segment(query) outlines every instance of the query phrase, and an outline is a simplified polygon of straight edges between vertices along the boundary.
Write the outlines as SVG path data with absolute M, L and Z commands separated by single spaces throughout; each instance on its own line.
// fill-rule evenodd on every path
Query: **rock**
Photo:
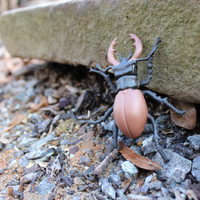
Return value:
M 78 151 L 79 147 L 77 146 L 75 146 L 69 149 L 69 154 L 74 154 Z
M 192 168 L 191 172 L 194 177 L 195 177 L 197 181 L 200 181 L 200 156 L 196 157 L 193 161 Z
M 17 164 L 17 162 L 14 158 L 14 160 L 12 160 L 8 167 L 8 169 L 9 169 L 16 164 Z
M 87 156 L 82 156 L 79 160 L 78 164 L 86 166 L 89 166 L 91 162 L 91 159 Z
M 33 144 L 31 143 L 34 143 L 39 139 L 35 138 L 25 138 L 20 142 L 20 146 L 23 147 L 29 147 Z
M 126 162 L 123 162 L 121 166 L 123 171 L 124 171 L 126 179 L 127 178 L 132 178 L 136 173 L 137 175 L 138 171 L 136 167 L 130 162 L 128 161 L 124 161 Z
M 171 100 L 172 103 L 177 109 L 186 111 L 185 115 L 184 116 L 186 117 L 183 117 L 174 112 L 175 111 L 170 110 L 171 116 L 171 118 L 172 122 L 178 126 L 188 129 L 194 129 L 196 127 L 197 117 L 197 112 L 196 108 L 194 104 L 190 104 L 182 101 L 179 101 L 172 99 Z
M 117 189 L 121 184 L 121 180 L 119 176 L 115 174 L 111 174 L 109 178 L 108 179 L 109 182 L 112 183 Z
M 74 196 L 73 195 L 72 200 L 81 200 L 79 196 Z
M 158 181 L 150 183 L 149 188 L 150 186 L 150 190 L 160 190 L 163 186 L 163 182 L 161 181 Z
M 178 143 L 174 144 L 173 144 L 168 147 L 168 149 L 169 149 L 183 157 L 188 158 L 189 158 L 194 154 L 192 150 L 188 147 L 186 147 L 182 144 Z
M 52 135 L 47 135 L 47 136 L 32 144 L 31 145 L 29 148 L 30 152 L 26 154 L 26 158 L 28 159 L 32 159 L 33 157 L 37 157 L 42 155 L 44 153 L 49 151 L 47 150 L 46 152 L 44 147 L 42 150 L 42 147 L 46 145 L 49 142 L 55 140 L 54 136 L 51 134 Z M 51 151 L 50 154 L 53 154 L 53 151 Z M 53 150 L 53 148 L 50 149 Z M 55 153 L 55 150 L 54 151 Z
M 103 122 L 101 124 L 105 130 L 108 130 L 113 132 L 114 131 L 115 121 L 114 120 L 110 121 L 107 125 L 105 122 Z
M 192 147 L 193 148 L 196 150 L 200 150 L 200 135 L 195 135 L 187 137 L 187 140 L 189 140 Z
M 148 145 L 150 141 L 151 143 L 153 139 L 153 135 L 152 135 L 146 139 L 142 141 L 142 145 L 143 147 L 147 145 L 147 143 Z
M 37 189 L 39 194 L 41 195 L 45 195 L 52 191 L 56 186 L 53 182 L 49 182 L 48 178 L 45 178 L 38 184 Z
M 148 193 L 150 183 L 153 177 L 153 175 L 148 175 L 150 176 L 147 176 L 144 183 L 141 188 L 141 193 L 143 194 L 147 194 L 147 191 Z
M 168 182 L 174 182 L 179 183 L 182 181 L 184 181 L 186 174 L 190 171 L 191 167 L 191 161 L 181 156 L 176 153 L 172 152 L 172 151 L 167 149 L 163 149 L 164 152 L 170 160 L 168 163 L 164 164 L 163 160 L 160 155 L 159 153 L 156 153 L 152 160 L 156 162 L 162 166 L 165 170 L 165 174 L 163 174 L 169 178 Z M 164 172 L 163 170 L 162 172 Z
M 144 156 L 148 156 L 148 157 L 152 155 L 150 154 L 153 154 L 157 152 L 157 148 L 156 147 L 155 142 L 150 142 L 145 146 L 141 148 L 143 149 L 141 149 L 143 152 Z
M 117 189 L 116 191 L 118 198 L 117 196 L 117 200 L 128 200 L 125 194 L 124 195 L 124 190 L 122 189 Z
M 48 118 L 49 119 L 46 119 L 43 121 L 36 124 L 35 127 L 38 133 L 41 134 L 46 131 L 48 131 L 49 127 L 51 123 L 52 119 Z
M 22 179 L 24 183 L 28 183 L 32 181 L 32 180 L 36 175 L 38 173 L 34 172 L 36 173 L 31 173 L 27 174 L 20 179 L 20 182 L 22 182 Z
M 83 152 L 83 153 L 93 157 L 94 155 L 94 150 L 92 149 L 85 149 Z
M 19 165 L 22 167 L 26 167 L 28 165 L 29 161 L 25 156 L 22 156 L 20 160 L 19 161 Z
M 75 1 L 75 0 L 25 8 L 4 12 L 0 19 L 0 36 L 8 51 L 14 56 L 39 59 L 63 63 L 68 63 L 79 64 L 87 66 L 95 66 L 98 62 L 102 67 L 109 66 L 105 59 L 105 55 L 111 42 L 115 37 L 119 38 L 119 44 L 116 52 L 126 56 L 130 50 L 134 51 L 131 47 L 132 42 L 128 42 L 128 33 L 135 33 L 141 37 L 145 48 L 142 57 L 146 57 L 150 52 L 158 35 L 162 39 L 163 43 L 161 43 L 154 57 L 154 74 L 151 83 L 148 87 L 157 92 L 162 93 L 187 102 L 200 103 L 200 84 L 199 86 L 200 78 L 198 72 L 200 64 L 199 54 L 200 44 L 198 41 L 199 37 L 199 12 L 200 6 L 195 0 L 189 1 L 185 0 L 181 1 L 181 7 L 178 1 L 151 1 L 147 4 L 145 0 L 137 1 L 127 0 L 123 2 L 119 0 L 113 1 Z M 146 71 L 144 67 L 139 67 L 140 79 L 146 79 Z
M 138 154 L 138 155 L 142 155 L 141 152 L 140 147 L 136 145 L 131 145 L 130 148 L 132 150 Z
M 101 187 L 102 191 L 106 194 L 105 195 L 112 199 L 116 199 L 116 192 L 112 185 L 106 180 L 108 179 L 103 179 L 101 183 Z
M 139 195 L 135 194 L 128 194 L 127 196 L 128 200 L 153 200 L 153 198 L 146 196 Z

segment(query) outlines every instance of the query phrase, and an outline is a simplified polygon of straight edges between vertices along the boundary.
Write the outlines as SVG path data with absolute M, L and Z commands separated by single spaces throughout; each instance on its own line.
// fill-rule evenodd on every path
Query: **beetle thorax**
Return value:
M 117 91 L 123 90 L 129 88 L 139 88 L 139 84 L 137 76 L 137 64 L 132 62 L 128 62 L 126 58 L 123 58 L 119 65 L 115 66 L 112 67 L 114 74 L 117 80 L 116 82 L 117 86 Z
M 133 75 L 137 76 L 137 64 L 132 62 L 128 62 L 127 59 L 123 59 L 121 63 L 120 61 L 120 64 L 116 66 L 114 66 L 112 67 L 114 74 L 116 78 L 117 79 L 123 76 L 128 75 Z

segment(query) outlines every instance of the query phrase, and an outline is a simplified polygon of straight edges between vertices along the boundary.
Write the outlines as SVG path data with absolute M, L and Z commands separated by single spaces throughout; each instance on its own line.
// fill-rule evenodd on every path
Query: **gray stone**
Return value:
M 196 150 L 200 150 L 200 135 L 195 135 L 191 136 L 187 137 L 187 138 L 190 142 L 191 146 Z
M 134 51 L 131 45 L 134 42 L 128 42 L 128 33 L 135 33 L 142 39 L 144 50 L 142 57 L 146 57 L 151 50 L 158 35 L 162 39 L 163 43 L 161 43 L 154 57 L 154 77 L 148 87 L 154 91 L 168 95 L 181 100 L 196 103 L 200 103 L 200 80 L 199 71 L 200 61 L 199 54 L 200 44 L 198 41 L 199 37 L 200 15 L 199 11 L 200 7 L 196 0 L 154 1 L 138 0 L 134 1 L 130 0 L 84 1 L 73 0 L 44 5 L 19 9 L 5 12 L 0 19 L 0 36 L 4 44 L 10 53 L 14 56 L 39 59 L 64 63 L 81 64 L 87 66 L 95 66 L 98 61 L 102 67 L 109 66 L 105 59 L 105 55 L 112 40 L 118 36 L 117 54 L 121 52 L 123 56 L 127 56 L 130 50 Z M 146 79 L 146 66 L 139 63 L 139 71 L 140 79 Z
M 130 148 L 132 150 L 138 154 L 138 155 L 142 155 L 141 152 L 140 147 L 136 145 L 131 145 Z
M 108 179 L 109 182 L 113 184 L 113 185 L 117 187 L 121 186 L 121 180 L 119 176 L 115 174 L 111 174 L 109 178 Z
M 193 176 L 198 180 L 196 181 L 200 181 L 200 156 L 196 157 L 193 161 L 192 168 L 191 172 Z
M 38 185 L 37 187 L 39 195 L 40 194 L 41 195 L 45 195 L 51 192 L 56 186 L 53 182 L 49 182 L 48 178 L 44 178 Z
M 150 185 L 149 185 L 151 190 L 160 190 L 163 186 L 163 182 L 161 181 L 158 181 L 150 183 Z
M 125 190 L 123 189 L 119 189 L 119 187 L 116 191 L 116 193 L 118 197 L 117 200 L 119 198 L 121 200 L 127 200 L 127 198 L 125 194 L 124 195 Z
M 41 148 L 47 144 L 47 143 L 56 139 L 52 134 L 51 135 L 47 135 L 47 136 L 32 144 L 31 145 L 29 148 L 30 152 L 26 154 L 26 158 L 28 159 L 32 159 L 33 157 L 37 157 L 42 155 L 45 151 L 45 147 L 43 148 Z
M 153 200 L 153 198 L 151 197 L 145 196 L 134 194 L 128 194 L 127 196 L 128 200 Z
M 20 180 L 21 183 L 22 181 L 22 179 L 24 183 L 28 183 L 32 181 L 32 180 L 36 175 L 38 173 L 34 172 L 36 173 L 30 173 L 23 176 Z
M 102 191 L 106 194 L 105 195 L 112 199 L 116 199 L 116 192 L 112 185 L 106 180 L 108 179 L 103 179 L 101 183 L 101 187 Z
M 89 166 L 91 162 L 91 159 L 87 156 L 82 156 L 79 160 L 79 162 L 78 162 L 80 165 Z
M 51 123 L 52 119 L 48 118 L 49 119 L 46 119 L 43 121 L 36 124 L 35 127 L 38 133 L 41 134 L 46 131 L 48 131 L 49 127 Z
M 105 130 L 114 131 L 115 121 L 114 120 L 110 121 L 110 122 L 106 124 L 107 123 L 103 122 L 101 124 L 104 128 Z
M 33 143 L 37 142 L 38 139 L 36 138 L 24 138 L 20 143 L 19 145 L 22 147 L 30 147 Z
M 19 165 L 22 167 L 26 167 L 28 165 L 29 161 L 25 156 L 22 156 L 20 160 L 19 161 Z
M 137 175 L 138 171 L 136 167 L 130 162 L 128 161 L 124 161 L 126 162 L 123 162 L 121 166 L 123 171 L 124 171 L 126 179 L 127 178 L 132 178 L 136 173 Z
M 149 189 L 149 184 L 144 184 L 143 186 L 142 184 L 141 191 L 142 194 L 147 194 L 147 193 Z
M 153 154 L 157 152 L 157 148 L 156 147 L 155 142 L 150 142 L 145 146 L 141 148 L 143 149 L 141 149 L 143 152 L 144 156 L 151 156 L 151 154 Z
M 161 173 L 162 173 L 169 178 L 168 182 L 174 182 L 179 183 L 182 181 L 184 181 L 186 174 L 190 171 L 192 163 L 191 162 L 191 161 L 181 156 L 176 153 L 172 152 L 172 151 L 167 149 L 163 149 L 164 152 L 170 160 L 168 163 L 164 164 L 163 160 L 158 152 L 156 155 L 151 159 L 161 165 L 165 170 L 165 174 L 162 170 Z
M 90 156 L 94 156 L 94 150 L 92 149 L 86 149 L 82 152 L 85 154 L 89 155 Z

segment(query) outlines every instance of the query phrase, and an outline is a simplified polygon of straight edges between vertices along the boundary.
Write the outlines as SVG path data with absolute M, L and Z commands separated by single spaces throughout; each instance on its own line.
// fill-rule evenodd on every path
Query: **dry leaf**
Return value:
M 191 199 L 198 200 L 198 199 L 194 191 L 192 190 L 187 190 L 187 195 L 189 199 Z
M 143 169 L 150 170 L 154 170 L 163 169 L 162 166 L 155 162 L 149 159 L 148 159 L 145 157 L 139 155 L 132 150 L 126 146 L 125 146 L 123 142 L 122 143 L 120 140 L 119 145 L 121 148 L 120 152 L 124 158 L 128 159 L 127 160 L 131 162 L 138 167 Z
M 164 129 L 161 131 L 163 135 L 164 134 L 167 135 L 165 134 L 170 134 L 174 133 L 174 131 L 170 129 Z
M 30 107 L 32 110 L 32 112 L 35 112 L 39 110 L 39 109 L 43 107 L 47 107 L 49 105 L 48 102 L 47 98 L 45 97 L 43 97 L 40 102 L 39 104 L 32 103 Z
M 13 193 L 14 190 L 13 187 L 10 186 L 8 187 L 7 188 L 5 199 L 9 199 L 9 198 Z
M 1 135 L 6 132 L 10 130 L 15 127 L 15 126 L 19 124 L 25 119 L 26 119 L 26 115 L 20 114 L 17 115 L 11 120 L 10 125 L 9 127 L 5 129 L 1 132 L 0 131 L 0 135 Z
M 194 104 L 190 104 L 182 101 L 175 100 L 171 98 L 172 99 L 170 99 L 172 103 L 177 109 L 181 110 L 186 111 L 184 119 L 181 115 L 179 115 L 170 109 L 171 117 L 172 122 L 177 125 L 184 128 L 191 130 L 195 128 L 196 127 L 197 119 L 197 112 L 196 108 Z

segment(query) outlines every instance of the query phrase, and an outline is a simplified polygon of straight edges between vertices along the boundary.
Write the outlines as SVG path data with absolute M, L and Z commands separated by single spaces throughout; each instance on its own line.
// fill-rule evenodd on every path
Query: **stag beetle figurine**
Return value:
M 156 42 L 151 51 L 148 57 L 144 58 L 140 58 L 142 54 L 143 48 L 142 43 L 140 39 L 137 35 L 133 34 L 128 34 L 131 36 L 130 40 L 135 40 L 135 44 L 131 45 L 135 47 L 135 51 L 134 55 L 130 52 L 128 58 L 122 57 L 120 52 L 119 57 L 122 62 L 118 62 L 114 57 L 114 53 L 117 51 L 113 48 L 117 43 L 117 37 L 113 40 L 108 50 L 107 56 L 107 60 L 110 66 L 104 70 L 97 63 L 97 70 L 90 67 L 90 72 L 98 73 L 103 76 L 109 85 L 111 89 L 116 94 L 113 106 L 106 111 L 104 115 L 100 120 L 94 121 L 88 121 L 89 124 L 97 124 L 102 122 L 106 120 L 113 111 L 115 123 L 114 138 L 114 144 L 115 148 L 117 147 L 118 127 L 122 133 L 129 138 L 136 138 L 140 136 L 144 129 L 147 118 L 151 121 L 153 125 L 154 137 L 155 143 L 158 151 L 162 157 L 165 163 L 169 161 L 169 159 L 164 153 L 159 143 L 159 136 L 157 132 L 156 125 L 155 121 L 153 116 L 148 113 L 147 108 L 146 102 L 143 95 L 148 95 L 158 102 L 166 105 L 175 112 L 180 115 L 184 117 L 185 111 L 177 110 L 173 105 L 168 102 L 167 98 L 162 98 L 158 96 L 154 92 L 147 90 L 143 91 L 139 90 L 140 86 L 148 85 L 152 77 L 153 70 L 152 69 L 153 65 L 152 64 L 154 54 L 158 46 L 159 42 L 161 42 L 160 38 L 158 37 Z M 138 65 L 136 64 L 140 61 L 147 61 L 147 79 L 143 81 L 138 81 L 137 72 Z M 113 70 L 116 81 L 117 89 L 112 82 L 108 71 L 109 69 Z

